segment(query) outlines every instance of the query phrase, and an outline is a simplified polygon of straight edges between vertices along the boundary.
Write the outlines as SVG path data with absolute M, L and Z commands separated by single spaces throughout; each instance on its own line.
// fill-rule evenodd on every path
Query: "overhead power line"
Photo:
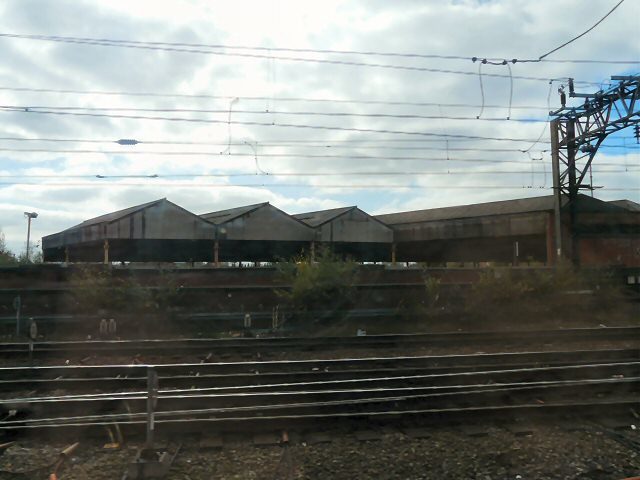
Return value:
M 0 107 L 0 112 L 15 112 L 22 113 L 89 117 L 119 119 L 127 119 L 193 123 L 214 124 L 226 124 L 250 126 L 257 126 L 336 131 L 342 131 L 364 133 L 377 133 L 399 135 L 406 135 L 432 137 L 477 139 L 483 140 L 532 142 L 532 139 L 525 139 L 457 134 L 447 134 L 430 132 L 410 131 L 331 126 L 326 125 L 293 124 L 289 123 L 245 121 L 214 119 L 191 118 L 179 117 L 108 114 L 33 109 L 27 106 L 4 105 Z
M 318 54 L 389 57 L 430 60 L 459 60 L 464 61 L 469 60 L 471 56 L 439 54 L 431 54 L 408 52 L 388 52 L 364 50 L 318 49 L 308 48 L 274 47 L 238 45 L 176 42 L 142 41 L 118 39 L 79 37 L 67 37 L 2 33 L 0 36 L 8 38 L 24 38 L 36 40 L 67 41 L 121 45 L 133 45 L 167 47 L 179 47 L 191 49 L 232 50 L 267 52 L 270 56 L 272 52 L 284 52 Z M 545 60 L 550 63 L 579 63 L 618 64 L 633 64 L 640 63 L 638 60 L 585 59 L 561 59 L 559 60 Z M 499 58 L 492 58 L 493 61 Z
M 625 0 L 620 0 L 617 4 L 592 26 L 580 34 L 574 37 L 568 41 L 542 55 L 538 59 L 539 62 L 551 54 L 561 49 L 590 32 L 595 28 L 614 12 Z
M 283 172 L 271 171 L 264 173 L 247 172 L 241 173 L 188 173 L 134 174 L 105 174 L 61 175 L 53 174 L 49 175 L 43 174 L 0 174 L 0 178 L 35 179 L 58 179 L 62 178 L 107 180 L 112 179 L 151 179 L 174 178 L 225 178 L 248 177 L 331 177 L 342 176 L 383 176 L 387 177 L 402 176 L 446 176 L 503 175 L 546 175 L 550 172 L 542 171 L 533 171 L 529 169 L 511 170 L 466 170 L 426 171 L 357 171 L 335 172 Z M 613 169 L 598 170 L 597 173 L 623 173 L 639 171 L 636 167 L 629 169 Z
M 347 112 L 294 111 L 280 110 L 268 110 L 233 110 L 233 114 L 272 115 L 316 116 L 337 117 L 376 118 L 403 119 L 424 119 L 469 120 L 492 121 L 508 121 L 532 123 L 540 122 L 547 123 L 546 118 L 489 118 L 483 117 L 479 119 L 475 116 L 461 116 L 405 114 L 371 113 Z M 24 108 L 31 110 L 87 111 L 110 112 L 136 112 L 159 113 L 198 113 L 229 114 L 229 109 L 199 109 L 177 108 L 148 108 L 126 107 L 89 107 L 67 106 L 54 106 L 32 105 Z
M 512 185 L 480 185 L 476 184 L 464 185 L 435 185 L 401 184 L 361 184 L 355 183 L 345 184 L 271 183 L 224 184 L 216 183 L 158 183 L 154 182 L 150 183 L 129 182 L 101 184 L 97 182 L 5 182 L 0 182 L 0 186 L 32 185 L 40 187 L 46 186 L 51 187 L 97 187 L 102 186 L 106 188 L 133 187 L 143 187 L 186 188 L 290 188 L 343 189 L 347 190 L 362 189 L 370 189 L 377 190 L 381 188 L 388 189 L 423 189 L 456 190 L 469 190 L 473 189 L 484 190 L 494 190 L 498 189 L 507 190 L 533 189 L 540 190 L 552 190 L 552 186 Z M 609 191 L 640 191 L 640 188 L 615 188 L 601 187 Z
M 593 60 L 585 60 L 572 62 L 559 60 L 543 60 L 548 56 L 554 53 L 582 37 L 594 29 L 616 10 L 625 0 L 621 0 L 599 20 L 593 25 L 585 31 L 546 53 L 540 56 L 536 59 L 523 59 L 513 58 L 509 59 L 501 58 L 484 58 L 475 56 L 470 59 L 475 63 L 477 60 L 483 64 L 500 65 L 506 65 L 520 63 L 537 63 L 542 62 L 565 63 L 611 63 L 609 62 L 601 62 Z M 640 61 L 630 61 L 629 64 L 635 64 L 640 63 Z M 618 63 L 614 61 L 613 63 Z
M 437 147 L 420 145 L 416 146 L 405 146 L 400 144 L 427 142 L 431 143 L 436 142 L 443 143 L 452 141 L 441 139 L 395 139 L 367 140 L 348 140 L 340 139 L 332 140 L 286 139 L 262 141 L 257 143 L 261 149 L 268 148 L 288 147 L 297 148 L 342 149 L 372 149 L 391 150 L 460 151 L 509 152 L 516 152 L 525 153 L 530 149 L 518 148 L 498 148 L 441 146 Z M 121 144 L 122 140 L 105 139 L 30 137 L 0 136 L 0 141 L 68 143 L 113 144 Z M 236 146 L 246 146 L 246 142 L 208 141 L 190 141 L 147 139 L 139 140 L 131 140 L 133 145 L 141 144 L 150 145 L 167 145 Z M 604 144 L 599 148 L 619 148 L 631 150 L 640 149 L 640 145 L 630 144 Z M 548 148 L 535 151 L 542 152 L 549 152 Z M 620 137 L 624 140 L 633 137 Z M 467 139 L 460 139 L 455 141 L 469 140 Z M 121 152 L 126 154 L 126 149 Z
M 198 48 L 189 48 L 141 42 L 81 37 L 77 37 L 0 33 L 0 37 L 74 44 L 82 44 L 96 46 L 153 50 L 235 57 L 302 62 L 336 65 L 388 69 L 397 70 L 473 76 L 478 74 L 473 71 L 465 71 L 417 66 L 359 62 L 343 60 L 337 60 L 284 56 L 277 56 L 257 53 L 227 52 Z M 491 73 L 485 73 L 485 77 L 508 78 L 521 80 L 540 81 L 547 82 L 552 79 L 545 77 L 540 77 Z M 590 85 L 599 85 L 599 82 L 589 82 L 579 80 L 575 82 Z M 567 80 L 567 76 L 552 80 Z
M 261 153 L 258 158 L 287 158 L 299 160 L 310 159 L 340 160 L 345 159 L 375 161 L 434 161 L 457 162 L 486 163 L 517 163 L 522 164 L 526 161 L 520 160 L 486 159 L 470 158 L 417 157 L 413 156 L 387 156 L 351 155 L 307 154 L 287 153 Z M 221 158 L 234 157 L 240 157 L 255 158 L 255 153 L 234 153 L 179 151 L 149 151 L 93 150 L 87 149 L 83 150 L 45 149 L 22 149 L 0 148 L 0 151 L 18 153 L 40 153 L 63 154 L 94 154 L 117 155 L 141 155 L 164 156 L 201 156 Z
M 319 103 L 376 105 L 401 106 L 463 108 L 480 108 L 478 104 L 396 101 L 380 100 L 327 98 L 286 97 L 229 95 L 189 94 L 178 94 L 150 92 L 104 91 L 68 89 L 58 89 L 4 86 L 0 86 L 0 90 L 9 91 L 35 93 L 52 93 L 61 94 L 84 95 L 123 96 L 162 98 L 208 99 L 227 100 L 232 100 L 237 98 L 242 101 L 300 102 Z M 547 112 L 551 109 L 547 106 L 540 106 L 514 105 L 511 109 L 539 110 Z M 506 109 L 508 105 L 484 105 L 484 109 Z

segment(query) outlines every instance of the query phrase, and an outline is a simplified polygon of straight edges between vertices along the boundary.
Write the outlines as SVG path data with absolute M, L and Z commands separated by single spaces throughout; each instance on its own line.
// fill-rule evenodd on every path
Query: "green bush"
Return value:
M 72 276 L 71 281 L 76 308 L 83 312 L 94 313 L 101 310 L 111 313 L 166 313 L 175 302 L 180 291 L 172 277 L 161 272 L 157 281 L 157 285 L 151 288 L 140 284 L 134 277 L 121 277 L 114 275 L 112 270 L 107 268 L 82 267 Z
M 313 261 L 309 256 L 303 256 L 289 262 L 279 262 L 276 266 L 279 276 L 291 288 L 276 290 L 277 295 L 286 300 L 295 320 L 310 319 L 317 320 L 335 319 L 346 309 L 352 305 L 355 290 L 354 286 L 357 268 L 354 262 L 341 260 L 327 248 L 319 248 Z

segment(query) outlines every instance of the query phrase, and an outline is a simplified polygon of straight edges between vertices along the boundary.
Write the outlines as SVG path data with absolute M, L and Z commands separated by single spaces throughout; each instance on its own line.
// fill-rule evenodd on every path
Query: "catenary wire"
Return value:
M 49 110 L 38 110 L 27 107 L 11 105 L 0 105 L 0 112 L 9 112 L 54 115 L 120 119 L 127 119 L 161 121 L 213 124 L 229 124 L 249 126 L 258 126 L 336 131 L 343 131 L 363 133 L 382 133 L 386 134 L 436 137 L 478 139 L 501 141 L 518 141 L 529 142 L 534 140 L 499 137 L 493 137 L 458 134 L 447 134 L 428 132 L 394 130 L 348 127 L 342 127 L 326 125 L 293 124 L 287 123 L 226 120 L 178 117 L 110 114 L 91 113 Z
M 350 100 L 334 98 L 276 97 L 229 95 L 191 94 L 177 94 L 149 92 L 105 91 L 62 89 L 38 88 L 22 87 L 0 86 L 0 90 L 33 93 L 53 93 L 62 94 L 85 95 L 124 96 L 143 97 L 176 98 L 208 99 L 229 100 L 237 98 L 243 101 L 263 101 L 267 100 L 279 102 L 295 102 L 361 104 L 403 106 L 438 106 L 456 108 L 480 108 L 477 104 L 454 103 L 420 102 L 354 99 Z M 549 111 L 548 107 L 524 105 L 520 106 L 513 106 L 512 109 L 544 110 Z M 493 105 L 485 105 L 485 109 L 492 108 L 503 109 L 507 106 L 491 104 Z
M 452 170 L 445 171 L 411 171 L 407 172 L 375 171 L 321 172 L 275 172 L 271 171 L 262 173 L 249 172 L 241 173 L 191 173 L 137 174 L 87 174 L 83 175 L 75 174 L 66 175 L 46 174 L 0 174 L 0 178 L 26 178 L 30 179 L 75 178 L 119 179 L 192 178 L 228 178 L 265 176 L 278 177 L 313 177 L 358 176 L 445 176 L 466 175 L 470 176 L 479 175 L 510 175 L 527 174 L 544 175 L 548 172 L 532 172 L 528 170 L 474 170 L 470 171 Z M 598 170 L 594 173 L 623 173 L 640 171 L 637 167 L 613 170 Z
M 243 45 L 213 44 L 174 42 L 146 42 L 118 39 L 92 38 L 73 37 L 86 40 L 115 43 L 119 43 L 182 47 L 237 50 L 250 50 L 272 52 L 319 53 L 326 54 L 395 57 L 425 59 L 458 60 L 468 60 L 470 56 L 433 54 L 390 52 L 351 50 L 323 49 L 278 47 L 251 46 Z M 562 59 L 560 60 L 545 60 L 545 62 L 554 63 L 589 63 L 612 64 L 633 64 L 640 63 L 638 60 L 615 60 L 593 59 Z M 500 60 L 497 57 L 490 60 Z
M 95 46 L 164 51 L 234 57 L 315 63 L 344 66 L 350 66 L 410 71 L 472 76 L 477 74 L 472 71 L 466 71 L 437 68 L 393 64 L 371 63 L 342 60 L 337 60 L 283 56 L 277 56 L 264 54 L 233 52 L 225 52 L 210 50 L 176 47 L 108 40 L 100 40 L 83 37 L 72 37 L 0 33 L 0 37 L 73 44 L 81 44 Z M 516 75 L 512 79 L 549 82 L 549 77 L 540 77 Z M 486 77 L 503 78 L 509 78 L 509 75 L 494 73 L 485 73 Z M 575 83 L 590 85 L 599 85 L 599 82 L 593 82 L 576 79 Z M 567 80 L 569 77 L 561 77 L 556 80 Z
M 376 118 L 407 119 L 434 119 L 459 120 L 508 121 L 532 123 L 541 122 L 547 123 L 547 119 L 535 118 L 506 118 L 502 117 L 484 118 L 465 116 L 432 115 L 410 114 L 367 113 L 353 112 L 330 112 L 306 111 L 265 110 L 232 110 L 233 114 L 253 114 L 258 115 L 262 114 L 283 115 L 308 116 L 349 117 Z M 28 106 L 19 106 L 23 109 L 72 111 L 127 112 L 168 113 L 215 113 L 228 115 L 229 109 L 198 109 L 176 108 L 145 108 L 123 107 L 94 107 L 30 105 Z
M 445 142 L 445 140 L 423 139 L 418 140 L 410 139 L 395 139 L 381 140 L 310 140 L 286 139 L 258 142 L 261 148 L 270 147 L 295 147 L 333 149 L 344 148 L 371 149 L 416 150 L 451 151 L 475 151 L 498 152 L 518 152 L 525 153 L 531 149 L 514 148 L 454 147 L 408 146 L 397 146 L 397 142 Z M 35 142 L 113 144 L 120 140 L 89 138 L 65 138 L 0 136 L 0 141 Z M 228 146 L 229 142 L 217 141 L 188 141 L 151 139 L 147 140 L 136 140 L 135 144 L 162 145 L 192 145 L 215 146 Z M 620 148 L 632 150 L 640 149 L 639 145 L 623 143 L 611 145 L 605 143 L 598 148 Z M 231 142 L 230 146 L 245 146 L 245 142 Z M 548 148 L 536 151 L 549 152 Z M 466 139 L 457 139 L 461 141 Z
M 376 190 L 385 189 L 429 189 L 452 190 L 470 190 L 474 189 L 483 190 L 552 190 L 554 187 L 526 185 L 447 185 L 385 184 L 333 184 L 285 183 L 256 183 L 236 184 L 204 183 L 115 183 L 102 184 L 97 182 L 0 182 L 0 187 L 4 186 L 29 185 L 41 187 L 106 187 L 110 188 L 131 187 L 139 187 L 190 188 L 296 188 L 307 189 L 311 188 L 322 189 L 343 189 L 347 190 L 364 189 Z M 630 187 L 614 187 L 594 186 L 593 189 L 604 189 L 608 191 L 640 191 L 640 188 Z M 262 174 L 261 178 L 266 177 Z

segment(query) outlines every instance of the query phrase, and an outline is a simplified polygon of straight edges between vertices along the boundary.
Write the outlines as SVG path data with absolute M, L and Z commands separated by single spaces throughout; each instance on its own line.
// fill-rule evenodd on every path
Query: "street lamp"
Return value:
M 38 216 L 39 215 L 35 212 L 24 212 L 25 217 L 27 217 L 28 221 L 27 239 L 26 252 L 26 261 L 29 262 L 29 254 L 30 238 L 31 220 L 37 218 Z

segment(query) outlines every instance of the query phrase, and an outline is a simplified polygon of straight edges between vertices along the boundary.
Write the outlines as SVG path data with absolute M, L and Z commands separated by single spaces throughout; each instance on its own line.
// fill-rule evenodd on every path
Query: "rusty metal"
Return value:
M 569 96 L 575 98 L 584 98 L 584 103 L 576 107 L 563 107 L 549 114 L 555 119 L 550 123 L 554 182 L 555 213 L 558 218 L 561 207 L 565 206 L 569 211 L 570 257 L 575 264 L 580 264 L 579 242 L 576 228 L 577 220 L 577 208 L 576 204 L 579 192 L 596 188 L 585 180 L 586 176 L 591 170 L 592 163 L 599 148 L 608 136 L 623 129 L 640 124 L 640 76 L 612 76 L 613 87 L 593 93 L 575 93 L 573 80 L 569 78 Z M 566 255 L 561 238 L 562 232 L 556 227 L 556 246 L 560 255 Z M 567 205 L 563 205 L 564 198 Z
M 182 445 L 178 444 L 172 454 L 168 449 L 160 449 L 146 448 L 140 449 L 137 453 L 134 461 L 128 465 L 122 480 L 135 480 L 164 478 L 169 472 L 174 461 L 180 450 Z
M 76 451 L 80 444 L 80 442 L 76 442 L 66 447 L 59 455 L 59 459 L 53 464 L 52 472 L 49 477 L 51 479 L 58 479 L 59 470 L 61 469 L 63 465 L 70 456 Z

